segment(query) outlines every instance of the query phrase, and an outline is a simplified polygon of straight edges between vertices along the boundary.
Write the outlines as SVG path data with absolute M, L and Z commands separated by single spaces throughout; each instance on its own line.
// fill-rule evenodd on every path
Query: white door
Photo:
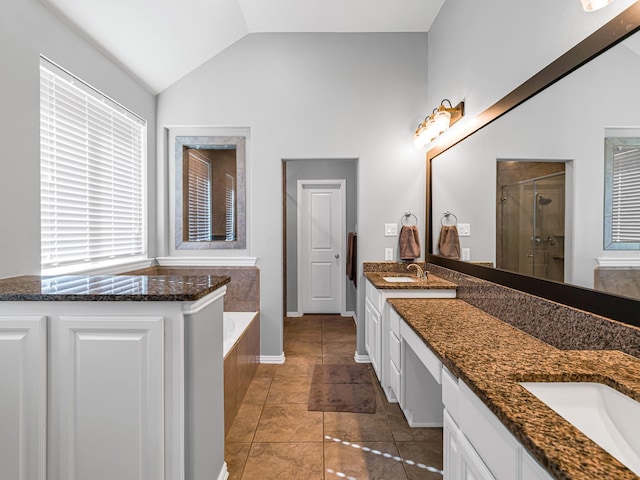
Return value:
M 344 311 L 343 296 L 345 281 L 343 246 L 345 234 L 345 180 L 326 180 L 322 181 L 300 180 L 298 184 L 298 290 L 299 310 L 303 313 L 340 313 Z

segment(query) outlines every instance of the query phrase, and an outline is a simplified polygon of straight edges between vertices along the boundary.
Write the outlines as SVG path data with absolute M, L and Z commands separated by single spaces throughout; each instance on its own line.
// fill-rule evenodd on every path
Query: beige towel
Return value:
M 348 234 L 347 247 L 346 274 L 349 280 L 352 280 L 355 286 L 357 287 L 357 233 L 351 232 Z
M 441 256 L 457 260 L 460 260 L 460 248 L 459 237 L 456 225 L 442 225 L 438 243 L 438 247 Z
M 420 245 L 419 234 L 417 226 L 413 225 L 409 226 L 402 226 L 399 237 L 399 255 L 401 260 L 413 260 L 416 258 L 420 257 L 421 252 Z

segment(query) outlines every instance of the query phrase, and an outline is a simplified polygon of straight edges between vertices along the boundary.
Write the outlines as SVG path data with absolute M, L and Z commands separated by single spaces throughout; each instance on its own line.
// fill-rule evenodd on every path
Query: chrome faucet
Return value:
M 428 272 L 425 272 L 422 267 L 414 263 L 411 264 L 407 266 L 407 270 L 408 270 L 412 267 L 416 267 L 416 276 L 421 280 L 428 280 Z

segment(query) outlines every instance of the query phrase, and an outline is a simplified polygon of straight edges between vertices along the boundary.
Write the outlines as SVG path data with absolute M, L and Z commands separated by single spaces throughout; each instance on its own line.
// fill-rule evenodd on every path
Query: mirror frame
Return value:
M 177 135 L 175 143 L 175 173 L 175 189 L 176 195 L 175 200 L 175 250 L 233 249 L 246 249 L 246 146 L 247 138 L 243 136 L 226 136 L 222 135 L 200 136 Z M 183 235 L 184 204 L 183 151 L 185 147 L 189 148 L 204 149 L 225 145 L 232 145 L 236 147 L 237 203 L 236 207 L 237 225 L 237 238 L 233 241 L 218 240 L 197 242 L 184 240 Z
M 637 313 L 640 307 L 640 301 L 630 298 L 573 285 L 541 279 L 507 271 L 441 257 L 433 254 L 432 168 L 431 163 L 436 157 L 552 85 L 589 61 L 617 44 L 640 29 L 640 0 L 629 7 L 550 64 L 477 116 L 475 120 L 460 128 L 446 141 L 429 150 L 426 157 L 426 222 L 427 262 L 541 297 L 576 308 L 600 315 L 631 325 L 640 326 L 640 317 Z

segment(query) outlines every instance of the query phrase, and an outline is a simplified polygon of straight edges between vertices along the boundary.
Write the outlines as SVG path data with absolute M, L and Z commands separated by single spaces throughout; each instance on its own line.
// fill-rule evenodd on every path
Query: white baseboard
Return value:
M 285 362 L 285 356 L 283 351 L 280 355 L 260 355 L 259 359 L 259 363 L 266 364 L 284 364 Z
M 303 315 L 302 313 L 298 312 L 288 312 L 287 311 L 286 316 L 292 318 L 302 317 Z
M 342 313 L 341 312 L 341 316 L 346 317 L 351 317 L 355 320 L 353 321 L 357 321 L 356 314 L 354 311 L 346 311 Z
M 226 462 L 223 462 L 223 466 L 218 477 L 218 480 L 228 480 L 229 476 L 229 472 L 228 471 Z
M 354 355 L 354 359 L 356 363 L 371 363 L 370 359 L 368 355 L 361 355 L 356 352 Z

